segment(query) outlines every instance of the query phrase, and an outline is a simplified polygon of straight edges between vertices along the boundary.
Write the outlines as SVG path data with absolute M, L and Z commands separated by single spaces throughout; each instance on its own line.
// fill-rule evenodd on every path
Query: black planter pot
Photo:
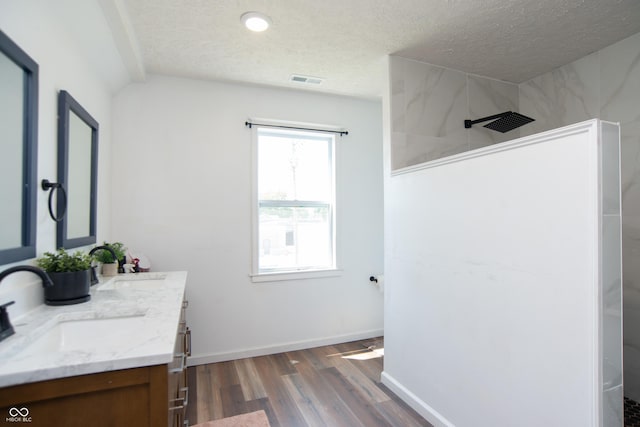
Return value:
M 90 286 L 91 280 L 90 269 L 80 271 L 70 272 L 47 273 L 55 286 L 49 287 L 45 287 L 45 303 L 48 305 L 70 305 L 85 302 L 90 300 Z

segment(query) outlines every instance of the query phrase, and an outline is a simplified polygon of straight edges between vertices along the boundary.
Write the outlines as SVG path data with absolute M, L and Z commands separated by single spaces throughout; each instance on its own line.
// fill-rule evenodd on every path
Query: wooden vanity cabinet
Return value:
M 170 427 L 181 427 L 188 426 L 185 416 L 188 402 L 188 387 L 186 381 L 186 360 L 190 351 L 190 333 L 184 320 L 185 301 L 177 338 L 175 359 L 172 363 L 70 377 L 0 388 L 0 420 L 13 425 L 27 422 L 29 426 L 64 427 L 87 427 L 117 426 L 156 427 L 166 425 Z M 18 414 L 14 408 L 19 409 L 24 413 L 23 407 L 28 409 L 27 419 L 9 420 L 12 414 Z

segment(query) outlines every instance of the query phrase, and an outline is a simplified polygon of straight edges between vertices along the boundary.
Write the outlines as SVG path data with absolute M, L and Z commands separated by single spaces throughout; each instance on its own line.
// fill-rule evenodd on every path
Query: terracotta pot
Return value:
M 50 287 L 45 287 L 45 303 L 48 305 L 68 305 L 80 303 L 90 300 L 90 284 L 91 280 L 90 269 L 74 272 L 59 272 L 47 273 L 51 279 L 54 285 Z

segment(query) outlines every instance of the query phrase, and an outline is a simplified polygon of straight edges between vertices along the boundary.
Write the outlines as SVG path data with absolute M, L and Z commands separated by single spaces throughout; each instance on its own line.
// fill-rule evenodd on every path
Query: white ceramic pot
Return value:
M 118 263 L 116 262 L 114 263 L 103 263 L 102 266 L 102 275 L 105 276 L 116 276 L 118 273 Z

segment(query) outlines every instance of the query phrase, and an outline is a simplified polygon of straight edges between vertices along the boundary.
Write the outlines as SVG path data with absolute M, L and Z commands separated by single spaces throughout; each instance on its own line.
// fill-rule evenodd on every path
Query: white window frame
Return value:
M 313 129 L 308 132 L 339 132 L 343 129 L 331 126 L 304 123 L 288 122 L 263 119 L 249 119 L 260 124 L 253 124 L 251 128 L 252 164 L 252 271 L 250 275 L 252 282 L 267 282 L 341 276 L 342 271 L 339 267 L 339 245 L 337 239 L 338 222 L 337 217 L 338 170 L 338 138 L 334 139 L 332 153 L 334 190 L 331 202 L 331 220 L 333 252 L 333 268 L 308 269 L 266 272 L 261 272 L 259 268 L 259 206 L 294 206 L 288 201 L 264 201 L 260 203 L 258 196 L 258 133 L 261 124 L 270 126 L 262 128 L 270 129 L 281 126 L 283 131 L 289 131 L 291 127 Z M 305 207 L 326 206 L 326 203 L 320 202 L 296 201 L 295 207 Z

